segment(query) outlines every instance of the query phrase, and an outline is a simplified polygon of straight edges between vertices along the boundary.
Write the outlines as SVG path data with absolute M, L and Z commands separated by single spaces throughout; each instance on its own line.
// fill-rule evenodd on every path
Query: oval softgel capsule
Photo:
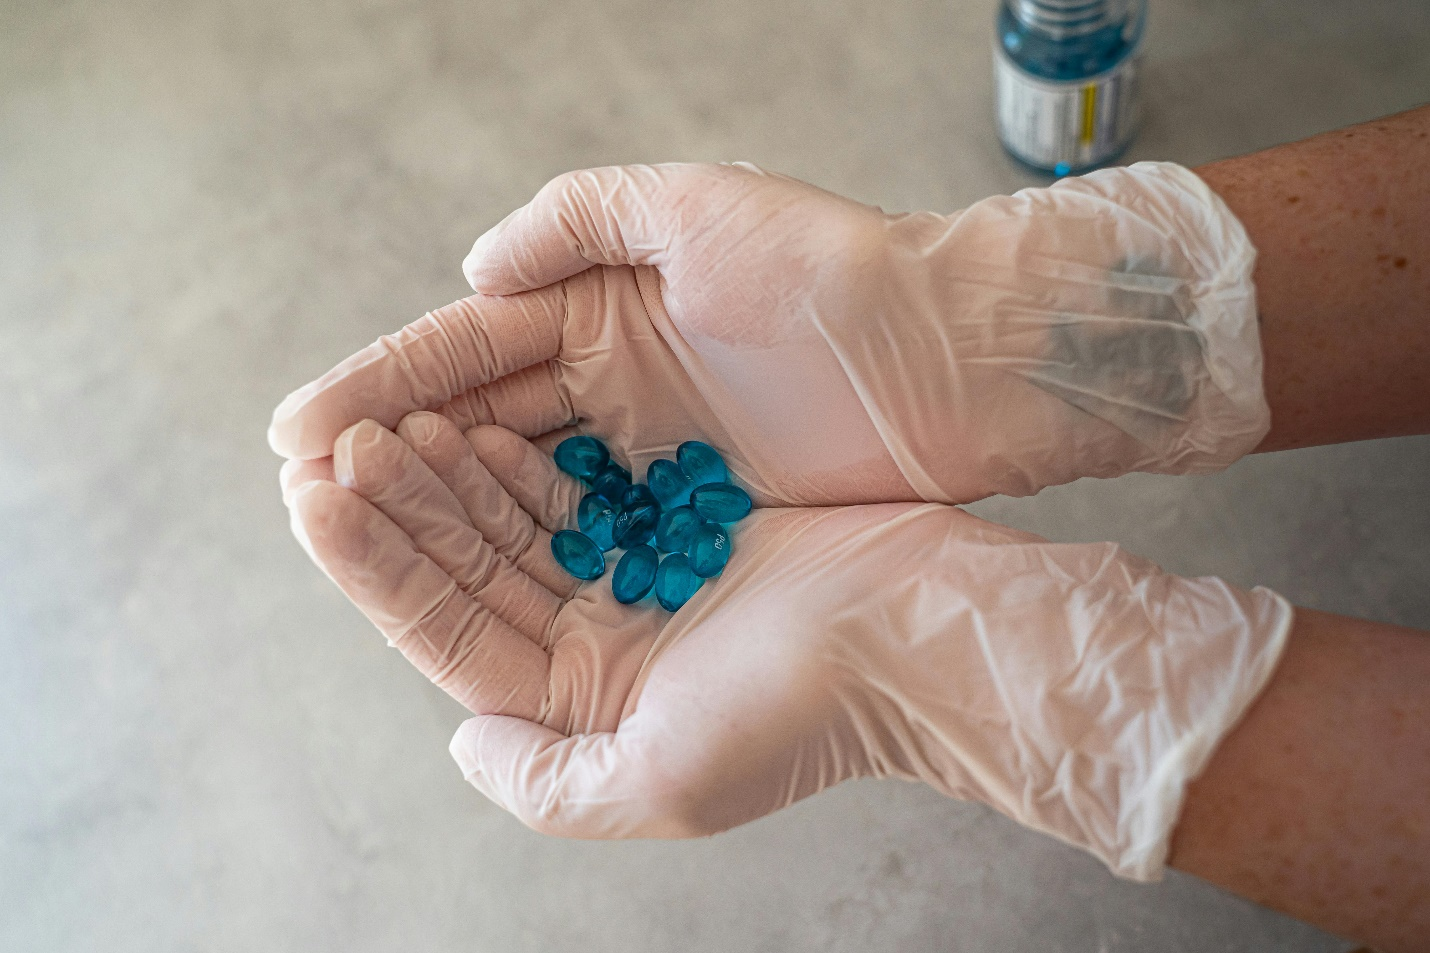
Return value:
M 614 529 L 617 513 L 615 509 L 608 509 L 600 514 L 584 532 L 597 546 L 603 553 L 615 548 Z
M 613 527 L 613 535 L 616 545 L 626 550 L 649 542 L 653 536 L 660 517 L 660 507 L 655 504 L 639 504 L 629 509 L 623 507 L 615 519 Z
M 697 530 L 689 549 L 688 556 L 691 570 L 699 577 L 707 578 L 719 575 L 726 566 L 731 552 L 729 535 L 726 530 L 717 523 L 706 523 Z
M 596 521 L 606 513 L 615 511 L 612 504 L 594 491 L 583 496 L 578 506 L 577 515 L 578 528 L 583 532 L 587 532 Z
M 728 470 L 720 454 L 706 443 L 693 440 L 682 443 L 677 449 L 676 457 L 678 465 L 694 487 L 709 483 L 723 483 L 728 481 Z
M 602 442 L 593 437 L 581 435 L 568 438 L 560 443 L 554 451 L 554 459 L 559 468 L 570 475 L 589 482 L 609 463 L 610 458 L 608 449 Z
M 580 532 L 569 530 L 561 530 L 552 537 L 551 550 L 554 558 L 570 575 L 583 580 L 592 580 L 600 577 L 605 572 L 605 560 L 602 552 L 594 541 Z
M 650 487 L 644 484 L 634 484 L 627 488 L 622 495 L 620 505 L 622 509 L 632 509 L 644 505 L 659 505 L 658 499 Z
M 687 552 L 695 536 L 696 532 L 705 521 L 690 506 L 687 505 L 664 511 L 657 525 L 654 541 L 655 547 L 663 553 Z
M 690 493 L 694 485 L 679 465 L 669 459 L 657 459 L 650 464 L 647 471 L 647 484 L 662 507 L 666 509 L 682 506 L 689 502 Z
M 659 560 L 656 550 L 648 545 L 640 545 L 626 551 L 617 564 L 612 577 L 612 591 L 617 601 L 623 604 L 631 604 L 637 602 L 650 592 L 654 584 Z
M 745 491 L 731 482 L 700 485 L 692 492 L 691 504 L 696 513 L 708 520 L 720 523 L 732 523 L 744 518 L 752 509 L 752 501 Z
M 585 494 L 578 506 L 577 521 L 579 530 L 594 542 L 601 551 L 605 552 L 614 548 L 613 532 L 616 515 L 616 508 L 597 493 Z
M 678 611 L 699 589 L 705 581 L 691 570 L 688 557 L 681 553 L 673 553 L 663 558 L 658 567 L 654 586 L 657 599 L 661 606 L 669 611 Z
M 592 488 L 594 492 L 608 501 L 613 505 L 619 505 L 623 494 L 631 485 L 629 472 L 615 463 L 608 463 L 597 475 L 592 482 Z

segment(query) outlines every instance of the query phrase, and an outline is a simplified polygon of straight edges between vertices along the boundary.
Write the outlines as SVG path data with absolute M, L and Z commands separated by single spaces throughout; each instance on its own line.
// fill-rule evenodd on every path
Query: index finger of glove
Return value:
M 489 294 L 503 295 L 546 286 L 597 265 L 661 265 L 661 256 L 677 231 L 686 223 L 682 211 L 691 192 L 703 191 L 729 172 L 728 167 L 696 164 L 605 166 L 565 173 L 549 181 L 532 200 L 478 238 L 463 264 L 464 273 L 473 288 Z
M 409 412 L 435 409 L 468 390 L 558 355 L 566 313 L 565 290 L 557 286 L 508 297 L 474 295 L 435 311 L 349 357 L 319 379 L 290 394 L 275 410 L 269 432 L 269 443 L 280 456 L 313 460 L 330 454 L 337 435 L 362 419 L 372 419 L 391 430 Z

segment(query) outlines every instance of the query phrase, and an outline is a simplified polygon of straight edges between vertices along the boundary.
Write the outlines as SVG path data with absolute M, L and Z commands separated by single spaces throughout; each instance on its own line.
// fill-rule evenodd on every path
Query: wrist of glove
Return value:
M 1085 476 L 1113 477 L 1126 472 L 1205 473 L 1223 468 L 1254 448 L 1269 429 L 1252 276 L 1255 255 L 1244 229 L 1219 198 L 1189 170 L 1169 163 L 1143 162 L 982 201 L 953 216 L 917 215 L 883 217 L 887 248 L 870 268 L 886 273 L 881 279 L 855 282 L 869 294 L 810 309 L 811 319 L 844 368 L 902 474 L 924 500 L 963 502 L 996 493 L 1019 496 Z
M 1158 877 L 1185 787 L 1269 677 L 1284 643 L 1292 611 L 1275 593 L 1171 576 L 1111 545 L 1057 545 L 936 503 L 756 510 L 743 524 L 727 570 L 673 616 L 654 606 L 620 606 L 599 582 L 579 586 L 559 574 L 544 545 L 572 511 L 582 488 L 555 470 L 545 451 L 497 427 L 461 431 L 439 415 L 417 413 L 390 432 L 368 421 L 345 432 L 335 447 L 334 478 L 289 487 L 291 504 L 314 558 L 410 660 L 478 715 L 460 729 L 451 747 L 467 778 L 488 797 L 540 831 L 585 838 L 704 836 L 747 822 L 851 777 L 889 776 L 922 781 L 951 796 L 982 800 L 1015 820 L 1090 851 L 1122 877 Z

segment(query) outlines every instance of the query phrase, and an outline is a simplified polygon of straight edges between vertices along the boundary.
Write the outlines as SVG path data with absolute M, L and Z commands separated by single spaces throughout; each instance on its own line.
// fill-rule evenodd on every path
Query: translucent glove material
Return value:
M 1282 648 L 1292 613 L 1284 600 L 1267 590 L 1241 591 L 1216 580 L 1175 578 L 1111 545 L 1059 545 L 987 523 L 950 506 L 913 503 L 755 510 L 736 532 L 738 545 L 726 570 L 673 615 L 653 605 L 621 606 L 600 582 L 578 585 L 556 566 L 548 546 L 583 492 L 549 460 L 552 438 L 538 447 L 499 427 L 481 426 L 464 433 L 438 414 L 419 413 L 402 420 L 396 435 L 369 421 L 350 428 L 337 440 L 329 483 L 320 468 L 287 467 L 285 493 L 317 562 L 410 660 L 477 715 L 459 729 L 451 748 L 470 783 L 538 831 L 585 838 L 704 836 L 753 820 L 849 778 L 872 776 L 921 780 L 949 795 L 984 801 L 1017 821 L 1093 852 L 1122 877 L 1158 877 L 1186 784 L 1267 680 Z
M 276 413 L 269 439 L 280 453 L 295 458 L 325 457 L 340 431 L 366 417 L 392 428 L 410 410 L 437 410 L 462 427 L 495 422 L 531 437 L 580 420 L 625 452 L 636 471 L 692 436 L 718 446 L 762 504 L 819 504 L 907 500 L 966 502 L 995 493 L 1022 495 L 1083 476 L 1110 476 L 1133 470 L 1193 474 L 1223 467 L 1254 447 L 1268 428 L 1251 274 L 1255 253 L 1231 212 L 1195 175 L 1175 164 L 1139 163 L 983 201 L 955 215 L 893 215 L 748 166 L 679 165 L 605 168 L 562 176 L 477 242 L 464 267 L 478 295 L 431 314 L 365 350 L 288 398 Z

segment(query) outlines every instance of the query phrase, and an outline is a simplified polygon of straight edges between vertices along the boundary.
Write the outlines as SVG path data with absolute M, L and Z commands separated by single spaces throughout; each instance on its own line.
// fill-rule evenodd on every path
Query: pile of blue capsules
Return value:
M 612 575 L 612 591 L 619 603 L 634 604 L 653 590 L 659 603 L 670 612 L 680 609 L 708 579 L 722 573 L 732 551 L 727 525 L 746 517 L 753 503 L 745 491 L 731 482 L 725 462 L 713 448 L 699 441 L 687 441 L 678 447 L 675 461 L 657 458 L 648 468 L 645 483 L 633 483 L 631 473 L 613 461 L 605 444 L 590 436 L 574 436 L 560 443 L 553 454 L 559 468 L 583 481 L 592 489 L 578 503 L 577 530 L 562 530 L 552 537 L 551 548 L 556 561 L 577 579 L 594 580 L 606 572 L 606 553 L 618 547 L 624 550 Z

